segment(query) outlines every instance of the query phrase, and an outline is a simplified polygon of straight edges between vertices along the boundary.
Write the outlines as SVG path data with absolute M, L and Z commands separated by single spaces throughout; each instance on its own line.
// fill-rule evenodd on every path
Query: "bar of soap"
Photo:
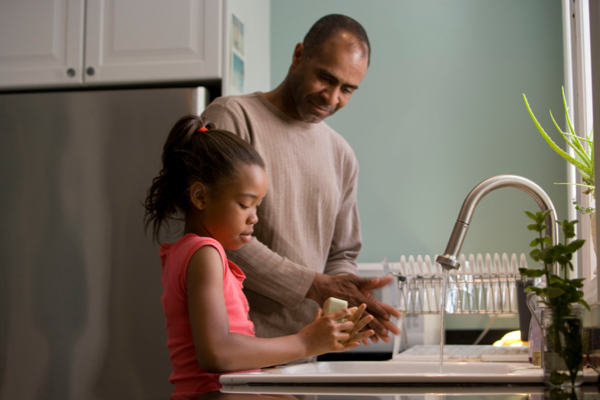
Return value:
M 329 297 L 325 302 L 323 306 L 323 311 L 324 315 L 327 315 L 338 310 L 343 309 L 348 307 L 348 305 L 347 301 L 339 299 L 333 297 Z

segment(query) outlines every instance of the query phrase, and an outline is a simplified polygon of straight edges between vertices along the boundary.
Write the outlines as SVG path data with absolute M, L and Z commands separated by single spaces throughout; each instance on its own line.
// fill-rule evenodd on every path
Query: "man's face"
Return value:
M 290 80 L 291 94 L 295 109 L 294 117 L 302 121 L 312 123 L 319 123 L 346 105 L 353 93 L 358 87 L 366 73 L 368 66 L 368 55 L 355 37 L 347 32 L 341 32 L 328 39 L 308 60 L 305 55 L 301 43 L 296 47 L 293 63 L 290 72 Z

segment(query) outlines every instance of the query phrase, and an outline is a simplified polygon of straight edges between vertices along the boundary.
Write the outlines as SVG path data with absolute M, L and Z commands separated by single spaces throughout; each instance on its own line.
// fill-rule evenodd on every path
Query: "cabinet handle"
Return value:
M 95 73 L 95 71 L 93 67 L 88 67 L 86 70 L 86 74 L 89 76 L 93 76 Z
M 70 77 L 74 77 L 76 75 L 76 71 L 72 68 L 68 68 L 66 72 L 67 76 Z

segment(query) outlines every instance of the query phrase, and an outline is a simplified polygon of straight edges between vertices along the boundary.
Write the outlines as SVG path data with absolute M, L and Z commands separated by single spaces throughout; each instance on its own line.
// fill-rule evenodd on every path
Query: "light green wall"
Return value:
M 401 255 L 436 254 L 443 252 L 462 203 L 468 192 L 481 181 L 497 174 L 518 174 L 532 179 L 549 193 L 561 219 L 567 218 L 567 188 L 552 183 L 566 181 L 566 164 L 545 144 L 528 115 L 521 96 L 525 92 L 542 124 L 550 131 L 549 108 L 560 117 L 563 74 L 561 0 L 305 0 L 299 1 L 271 0 L 271 86 L 276 87 L 287 73 L 294 47 L 318 18 L 329 13 L 341 13 L 355 18 L 366 28 L 372 45 L 371 66 L 359 89 L 345 108 L 326 121 L 344 136 L 354 149 L 360 165 L 358 198 L 364 245 L 358 262 L 379 262 L 383 256 L 396 262 Z M 526 228 L 528 220 L 522 211 L 538 209 L 536 203 L 524 193 L 514 189 L 502 189 L 489 195 L 479 204 L 463 248 L 463 252 L 527 252 L 532 235 Z M 554 130 L 555 141 L 561 139 Z

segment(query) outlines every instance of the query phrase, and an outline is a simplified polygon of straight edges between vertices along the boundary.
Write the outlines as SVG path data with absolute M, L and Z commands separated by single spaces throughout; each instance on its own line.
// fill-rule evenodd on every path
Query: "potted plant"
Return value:
M 593 142 L 593 128 L 585 138 L 581 137 L 576 134 L 569 117 L 568 110 L 563 87 L 562 94 L 565 116 L 568 128 L 567 132 L 563 132 L 555 120 L 550 110 L 550 115 L 555 126 L 565 141 L 568 146 L 572 148 L 574 152 L 574 156 L 572 156 L 562 149 L 549 137 L 540 124 L 533 113 L 529 105 L 524 93 L 523 96 L 527 109 L 538 130 L 549 145 L 554 150 L 567 161 L 576 167 L 582 179 L 583 184 L 567 183 L 558 183 L 561 184 L 570 184 L 580 186 L 585 188 L 583 194 L 592 196 L 592 204 L 595 200 L 594 149 Z M 596 235 L 595 212 L 594 206 L 588 207 L 583 207 L 574 200 L 573 202 L 580 213 L 590 215 L 594 250 L 596 252 Z
M 532 259 L 541 263 L 542 269 L 519 269 L 522 276 L 536 278 L 544 277 L 546 284 L 544 288 L 533 286 L 526 288 L 524 292 L 535 292 L 546 306 L 543 310 L 541 325 L 543 333 L 542 354 L 542 365 L 544 369 L 544 382 L 554 387 L 575 387 L 583 382 L 583 306 L 589 310 L 589 306 L 583 298 L 583 279 L 570 279 L 569 275 L 573 268 L 572 262 L 573 254 L 584 245 L 585 239 L 570 240 L 575 237 L 575 225 L 578 221 L 557 221 L 562 231 L 564 242 L 553 246 L 550 237 L 544 235 L 546 228 L 545 221 L 551 211 L 541 212 L 535 213 L 525 212 L 535 222 L 527 226 L 529 230 L 538 232 L 538 236 L 529 245 L 535 249 L 529 253 Z M 553 270 L 557 264 L 559 271 Z

